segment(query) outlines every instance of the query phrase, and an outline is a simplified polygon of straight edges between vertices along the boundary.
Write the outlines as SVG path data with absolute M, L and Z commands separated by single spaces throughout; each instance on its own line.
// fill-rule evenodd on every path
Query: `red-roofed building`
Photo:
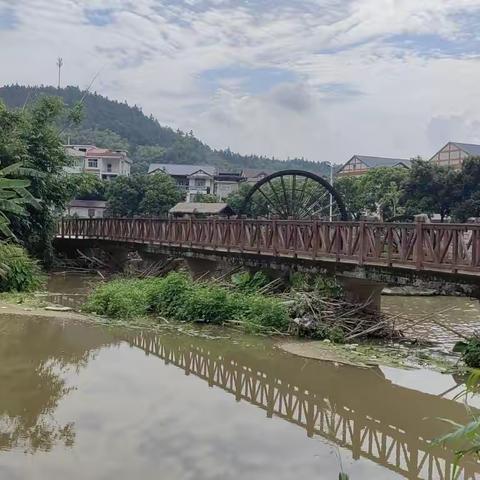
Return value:
M 92 145 L 65 145 L 66 152 L 72 159 L 72 165 L 66 168 L 67 173 L 89 173 L 94 174 L 105 180 L 110 180 L 118 176 L 130 176 L 131 162 L 128 157 L 127 152 L 118 150 L 103 149 Z

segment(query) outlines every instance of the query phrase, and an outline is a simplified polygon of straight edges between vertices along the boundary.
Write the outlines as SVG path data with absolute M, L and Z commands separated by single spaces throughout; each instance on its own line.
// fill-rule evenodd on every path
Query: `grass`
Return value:
M 278 298 L 228 288 L 210 283 L 195 283 L 187 276 L 181 273 L 172 273 L 163 278 L 143 279 L 117 279 L 100 285 L 92 292 L 84 306 L 84 311 L 97 313 L 114 319 L 131 320 L 148 315 L 186 322 L 202 322 L 219 325 L 229 323 L 240 325 L 247 331 L 256 332 L 262 331 L 275 332 L 286 332 L 289 325 L 289 317 L 287 308 Z

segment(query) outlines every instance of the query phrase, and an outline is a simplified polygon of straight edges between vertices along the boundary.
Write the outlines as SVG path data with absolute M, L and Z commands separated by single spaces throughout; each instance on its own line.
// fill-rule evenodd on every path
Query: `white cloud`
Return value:
M 296 2 L 277 0 L 176 0 L 23 0 L 19 2 L 0 0 L 0 6 L 9 5 L 15 14 L 15 28 L 0 28 L 0 63 L 0 83 L 53 84 L 56 79 L 55 61 L 58 55 L 64 58 L 64 82 L 85 87 L 97 71 L 102 71 L 94 87 L 99 93 L 140 105 L 146 113 L 153 113 L 160 121 L 185 130 L 193 129 L 200 138 L 215 147 L 230 147 L 241 152 L 343 161 L 354 153 L 400 156 L 430 155 L 438 145 L 456 137 L 464 141 L 471 140 L 480 119 L 480 104 L 476 84 L 480 71 L 480 57 L 471 54 L 478 41 L 464 20 L 480 16 L 480 0 L 300 0 Z M 243 78 L 218 78 L 216 92 L 206 88 L 199 80 L 204 72 L 237 67 L 249 68 L 249 83 L 255 82 L 255 70 L 278 69 L 292 72 L 292 80 L 267 86 L 269 91 L 246 89 Z M 108 20 L 102 25 L 88 24 L 87 9 L 109 10 Z M 439 56 L 422 51 L 422 35 L 438 40 Z M 395 36 L 410 36 L 417 42 L 408 49 L 395 41 Z M 459 40 L 468 51 L 461 52 Z

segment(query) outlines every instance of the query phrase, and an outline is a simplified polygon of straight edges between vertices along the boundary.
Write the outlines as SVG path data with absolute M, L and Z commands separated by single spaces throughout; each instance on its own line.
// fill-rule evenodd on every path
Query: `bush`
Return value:
M 220 324 L 225 322 L 234 318 L 237 307 L 234 295 L 225 289 L 217 286 L 202 286 L 192 289 L 187 300 L 177 314 L 181 320 L 190 321 L 196 321 L 201 320 L 210 323 Z
M 263 272 L 259 271 L 252 275 L 250 272 L 243 272 L 233 275 L 231 280 L 236 290 L 247 293 L 255 293 L 260 289 L 268 284 L 270 280 Z
M 153 312 L 174 319 L 179 319 L 180 312 L 188 300 L 193 288 L 192 282 L 185 274 L 177 273 L 171 273 L 164 278 L 152 279 L 147 281 L 148 283 L 146 287 L 150 309 Z
M 8 243 L 0 243 L 0 291 L 5 292 L 16 291 L 18 292 L 35 290 L 41 285 L 42 281 L 41 271 L 36 261 L 31 258 L 23 247 Z
M 274 329 L 280 331 L 287 331 L 289 324 L 289 317 L 287 309 L 279 300 L 273 297 L 269 297 L 260 295 L 250 295 L 237 298 L 237 311 L 236 320 L 245 321 L 249 330 Z

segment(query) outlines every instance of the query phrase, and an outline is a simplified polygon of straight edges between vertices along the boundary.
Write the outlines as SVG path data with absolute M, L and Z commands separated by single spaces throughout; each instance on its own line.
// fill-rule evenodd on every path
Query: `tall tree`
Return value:
M 434 214 L 439 214 L 442 221 L 451 214 L 461 199 L 462 195 L 462 176 L 461 172 L 446 167 L 442 167 L 427 161 L 418 160 L 414 160 L 411 167 L 408 178 L 404 183 L 402 199 L 405 205 L 406 211 L 411 214 L 424 213 L 431 215 Z
M 29 190 L 34 197 L 40 201 L 36 208 L 27 205 L 27 215 L 22 217 L 9 214 L 12 231 L 31 253 L 47 263 L 53 258 L 51 243 L 55 227 L 56 215 L 64 210 L 65 204 L 69 197 L 69 192 L 63 174 L 63 168 L 69 161 L 64 151 L 60 137 L 59 122 L 71 121 L 71 114 L 78 112 L 66 109 L 61 99 L 57 98 L 42 97 L 32 107 L 14 111 L 10 111 L 0 102 L 0 163 L 4 168 L 18 163 L 31 170 L 40 172 L 40 174 L 30 179 L 31 183 Z
M 118 216 L 129 217 L 136 216 L 164 216 L 168 214 L 169 209 L 182 199 L 182 194 L 171 177 L 163 173 L 158 173 L 153 175 L 149 175 L 126 177 L 118 177 L 107 187 L 107 203 L 109 215 Z

